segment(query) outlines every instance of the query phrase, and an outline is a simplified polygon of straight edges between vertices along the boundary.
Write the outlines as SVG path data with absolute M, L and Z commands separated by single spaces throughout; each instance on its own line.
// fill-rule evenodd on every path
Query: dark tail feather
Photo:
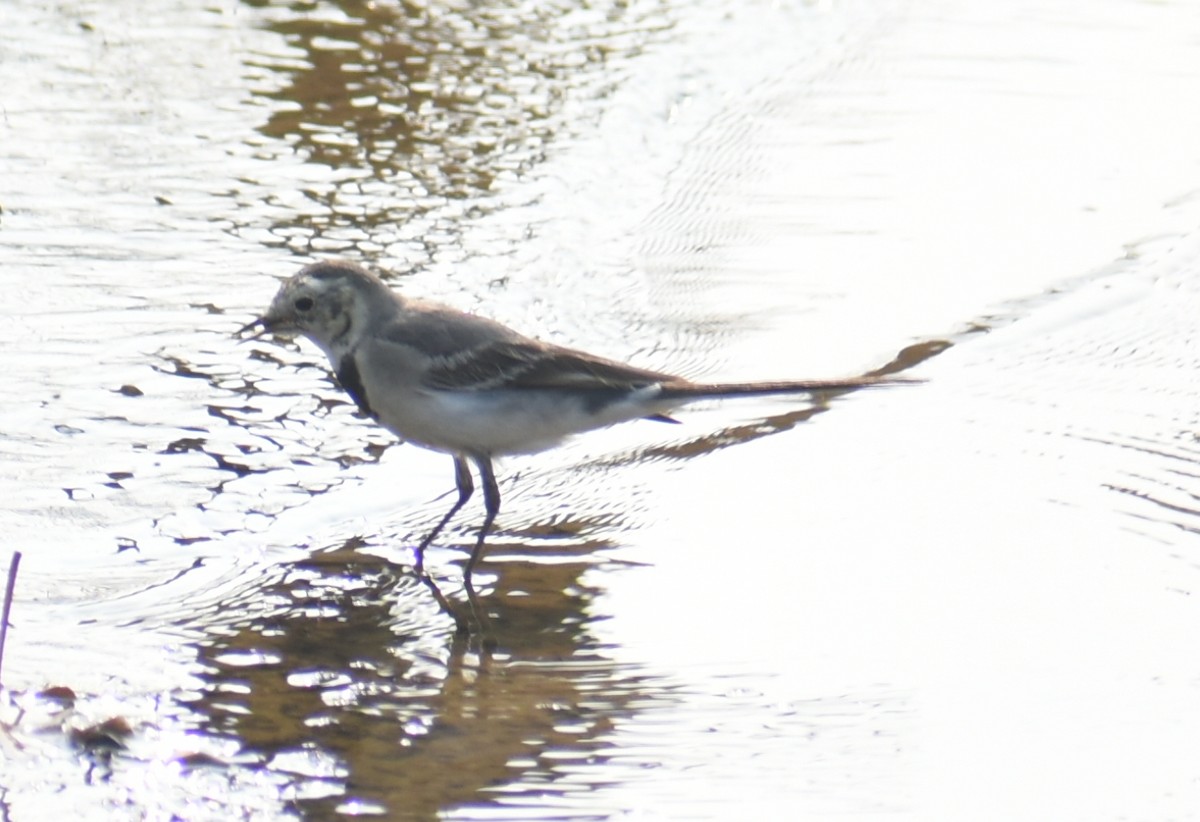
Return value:
M 736 383 L 663 383 L 658 397 L 665 400 L 692 399 L 818 392 L 823 391 L 848 391 L 862 388 L 914 384 L 923 380 L 877 376 L 863 376 L 854 378 Z

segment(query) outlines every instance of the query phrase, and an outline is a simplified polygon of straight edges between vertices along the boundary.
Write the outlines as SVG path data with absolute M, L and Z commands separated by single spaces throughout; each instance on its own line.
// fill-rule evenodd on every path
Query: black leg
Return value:
M 416 549 L 416 564 L 415 569 L 418 574 L 424 574 L 423 561 L 424 551 L 453 517 L 471 497 L 474 490 L 474 486 L 467 461 L 464 457 L 456 455 L 454 458 L 456 483 L 458 491 L 458 499 Z
M 485 518 L 480 530 L 477 541 L 464 571 L 465 584 L 470 588 L 472 572 L 482 555 L 486 538 L 492 526 L 500 507 L 501 499 L 490 458 L 486 456 L 475 456 L 473 459 L 478 469 L 483 486 L 485 505 Z

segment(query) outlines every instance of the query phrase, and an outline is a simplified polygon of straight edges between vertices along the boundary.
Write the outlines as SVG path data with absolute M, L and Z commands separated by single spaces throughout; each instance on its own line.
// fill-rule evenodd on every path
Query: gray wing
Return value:
M 447 306 L 409 301 L 410 306 L 419 310 L 407 310 L 395 317 L 378 335 L 383 340 L 408 347 L 425 356 L 434 359 L 456 356 L 467 350 L 502 341 L 530 341 L 518 332 L 498 322 L 479 316 L 462 312 Z
M 538 341 L 490 319 L 463 313 L 448 307 L 424 304 L 421 311 L 405 312 L 379 334 L 385 341 L 410 348 L 427 358 L 428 371 L 420 378 L 423 385 L 444 390 L 531 389 L 571 388 L 577 390 L 626 391 L 658 383 L 682 383 L 687 382 L 672 375 L 634 367 L 579 351 Z
M 672 375 L 637 368 L 581 352 L 530 340 L 493 342 L 462 351 L 437 363 L 425 381 L 429 386 L 450 389 L 486 389 L 490 388 L 537 389 L 569 388 L 574 390 L 627 391 L 659 383 L 672 383 L 681 381 Z

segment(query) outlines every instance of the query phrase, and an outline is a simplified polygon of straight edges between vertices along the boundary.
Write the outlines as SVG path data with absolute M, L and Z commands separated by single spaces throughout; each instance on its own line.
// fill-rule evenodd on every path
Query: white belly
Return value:
M 610 404 L 598 410 L 588 410 L 581 399 L 564 392 L 531 390 L 453 391 L 418 390 L 400 394 L 385 389 L 369 400 L 382 425 L 403 439 L 426 448 L 451 453 L 497 455 L 535 452 L 554 447 L 572 434 L 603 427 L 665 410 L 646 402 L 646 395 Z

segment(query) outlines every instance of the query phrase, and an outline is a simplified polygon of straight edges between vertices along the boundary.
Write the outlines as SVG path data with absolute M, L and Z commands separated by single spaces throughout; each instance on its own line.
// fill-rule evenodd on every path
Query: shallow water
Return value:
M 1200 12 L 1186 2 L 1016 3 L 996 8 L 965 2 L 511 4 L 501 7 L 242 3 L 41 5 L 17 0 L 1 9 L 0 252 L 6 285 L 0 525 L 23 560 L 5 658 L 0 799 L 6 818 L 601 818 L 1165 819 L 1195 814 L 1199 670 L 1192 642 L 1198 570 L 1197 263 Z M 450 502 L 448 459 L 399 446 L 352 412 L 313 347 L 233 338 L 305 260 L 346 255 L 396 272 L 395 285 L 495 316 L 545 338 L 704 379 L 837 376 L 903 363 L 926 384 L 800 402 L 772 399 L 696 407 L 675 427 L 636 423 L 501 466 L 505 506 L 481 576 L 496 648 L 463 637 L 411 571 L 411 548 Z M 457 577 L 480 512 L 471 506 L 427 557 L 443 590 L 462 604 Z M 132 726 L 115 745 L 81 731 L 113 716 Z M 73 690 L 72 705 L 41 692 L 49 685 Z

